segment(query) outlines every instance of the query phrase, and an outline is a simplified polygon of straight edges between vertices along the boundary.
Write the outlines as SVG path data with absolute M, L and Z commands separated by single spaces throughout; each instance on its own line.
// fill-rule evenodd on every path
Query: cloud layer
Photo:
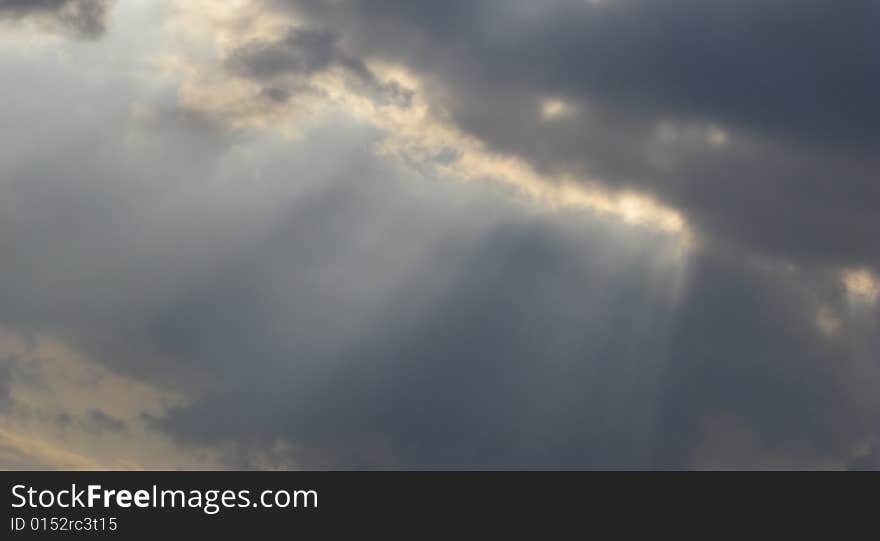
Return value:
M 0 107 L 0 299 L 0 464 L 13 466 L 533 468 L 874 467 L 880 418 L 876 234 L 876 123 L 870 108 L 877 82 L 869 24 L 873 3 L 641 1 L 324 2 L 264 0 L 225 9 L 192 3 L 117 5 L 112 26 L 98 42 L 37 40 L 31 48 L 18 47 L 15 36 L 0 40 L 0 70 L 14 74 Z M 72 2 L 10 3 L 0 10 L 15 18 L 64 12 Z

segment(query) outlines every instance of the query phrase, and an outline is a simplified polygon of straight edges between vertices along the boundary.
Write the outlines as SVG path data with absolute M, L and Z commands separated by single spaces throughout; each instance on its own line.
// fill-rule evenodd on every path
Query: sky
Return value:
M 880 469 L 880 111 L 875 104 L 880 91 L 880 4 L 871 0 L 449 0 L 0 0 L 0 469 Z

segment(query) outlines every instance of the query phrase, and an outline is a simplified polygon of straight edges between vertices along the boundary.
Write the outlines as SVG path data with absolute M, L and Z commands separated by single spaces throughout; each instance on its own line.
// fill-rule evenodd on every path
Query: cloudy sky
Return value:
M 0 0 L 0 468 L 880 468 L 880 36 L 880 2 L 859 0 Z

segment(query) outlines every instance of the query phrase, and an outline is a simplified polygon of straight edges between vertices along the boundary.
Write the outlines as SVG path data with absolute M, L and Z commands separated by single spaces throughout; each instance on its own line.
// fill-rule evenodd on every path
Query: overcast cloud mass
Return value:
M 880 4 L 869 0 L 547 0 L 212 1 L 208 0 L 0 0 L 0 435 L 0 468 L 880 468 L 880 115 L 875 103 L 880 91 Z

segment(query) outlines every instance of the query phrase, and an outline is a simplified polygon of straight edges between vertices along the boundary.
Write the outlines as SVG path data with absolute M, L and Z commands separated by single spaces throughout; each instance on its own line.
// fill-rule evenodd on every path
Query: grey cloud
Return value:
M 364 51 L 391 55 L 424 70 L 437 70 L 461 84 L 465 69 L 471 78 L 527 90 L 589 96 L 620 103 L 653 114 L 657 112 L 748 125 L 763 131 L 784 132 L 798 139 L 815 137 L 826 142 L 878 144 L 878 120 L 869 106 L 878 92 L 877 57 L 866 53 L 876 42 L 872 22 L 878 13 L 874 1 L 860 0 L 843 5 L 829 0 L 782 0 L 708 4 L 699 0 L 628 0 L 594 3 L 577 0 L 554 0 L 538 5 L 527 0 L 500 2 L 492 0 L 446 2 L 441 5 L 428 1 L 382 0 L 351 3 L 330 3 L 311 0 L 292 0 L 289 4 L 327 24 L 336 24 Z
M 880 402 L 873 391 L 880 382 L 880 346 L 876 335 L 877 314 L 866 321 L 853 318 L 843 291 L 831 281 L 789 270 L 765 268 L 728 255 L 714 253 L 698 255 L 671 341 L 660 419 L 666 435 L 657 451 L 658 463 L 682 468 L 700 462 L 709 467 L 815 467 L 820 464 L 841 466 L 847 462 L 837 458 L 853 452 L 858 444 L 872 440 L 880 424 Z M 747 430 L 748 444 L 756 447 L 757 455 L 745 455 L 731 442 L 724 442 L 707 457 L 698 456 L 712 424 L 732 421 Z M 817 316 L 824 309 L 841 321 L 841 333 L 829 336 L 818 331 Z
M 858 457 L 849 464 L 849 469 L 859 471 L 876 471 L 880 470 L 880 448 L 874 444 L 867 454 Z
M 96 433 L 109 432 L 119 433 L 127 431 L 127 425 L 124 421 L 113 416 L 101 410 L 94 409 L 89 411 L 87 416 L 81 421 L 81 425 L 85 431 Z
M 234 50 L 227 63 L 233 71 L 255 78 L 268 78 L 289 73 L 301 73 L 307 75 L 327 69 L 334 63 L 343 60 L 336 48 L 336 37 L 330 33 L 304 29 L 292 28 L 285 37 L 276 42 L 253 42 Z
M 465 128 L 499 150 L 523 156 L 545 169 L 574 169 L 603 177 L 609 184 L 647 191 L 684 210 L 706 234 L 780 256 L 835 265 L 865 264 L 880 268 L 875 242 L 880 226 L 869 202 L 878 199 L 880 123 L 874 102 L 880 91 L 880 61 L 873 24 L 879 14 L 873 1 L 789 0 L 730 2 L 626 0 L 593 3 L 580 0 L 443 2 L 383 0 L 349 3 L 269 0 L 274 4 L 290 5 L 307 19 L 338 32 L 349 48 L 367 56 L 401 62 L 427 78 L 432 101 Z M 577 114 L 551 122 L 542 121 L 539 104 L 545 98 L 564 99 L 579 108 Z M 710 129 L 721 125 L 730 135 L 727 145 L 712 146 L 705 137 L 682 135 Z M 657 128 L 664 123 L 678 126 L 679 135 L 661 140 Z
M 45 363 L 41 359 L 33 358 L 24 359 L 16 355 L 8 355 L 0 359 L 0 412 L 10 412 L 16 403 L 12 395 L 13 386 L 22 384 L 39 388 L 45 388 L 46 384 L 42 369 Z
M 108 15 L 113 3 L 113 0 L 0 0 L 0 18 L 10 18 L 19 19 L 29 16 L 34 16 L 46 19 L 51 23 L 80 37 L 92 39 L 99 37 L 105 32 Z
M 174 109 L 142 118 L 130 115 L 133 88 L 61 76 L 38 63 L 0 59 L 17 76 L 0 108 L 0 129 L 7 144 L 0 148 L 0 299 L 0 326 L 17 331 L 50 334 L 97 363 L 181 394 L 190 402 L 140 421 L 183 442 L 238 449 L 229 456 L 230 466 L 253 466 L 261 452 L 281 441 L 278 463 L 330 467 L 687 467 L 703 465 L 765 465 L 783 457 L 789 465 L 844 465 L 857 461 L 877 432 L 877 307 L 853 306 L 824 265 L 802 265 L 793 271 L 719 241 L 682 256 L 677 237 L 580 213 L 539 211 L 490 187 L 413 173 L 372 151 L 385 134 L 343 116 L 324 118 L 294 142 L 271 134 L 227 133 Z M 711 445 L 725 422 L 741 428 L 740 445 Z M 762 221 L 758 178 L 741 186 L 754 201 L 754 220 Z M 444 10 L 436 2 L 438 34 L 455 20 L 457 3 Z M 32 89 L 64 87 L 77 110 Z M 822 309 L 838 322 L 836 334 L 824 334 L 815 321 Z M 495 93 L 498 103 L 519 103 L 513 91 Z M 716 204 L 736 195 L 736 188 L 720 186 Z M 358 50 L 342 32 L 334 49 Z M 625 122 L 609 137 L 638 133 Z M 321 60 L 284 63 L 321 69 Z M 91 421 L 119 428 L 97 413 Z M 839 231 L 856 231 L 838 219 Z
M 412 92 L 394 81 L 386 82 L 380 81 L 361 59 L 348 54 L 341 49 L 336 35 L 326 31 L 307 28 L 290 27 L 284 35 L 273 41 L 255 41 L 245 44 L 232 52 L 226 62 L 228 69 L 233 73 L 259 81 L 280 84 L 277 78 L 295 76 L 307 82 L 308 76 L 334 68 L 340 69 L 348 75 L 354 88 L 370 95 L 383 104 L 408 107 L 412 98 Z M 266 90 L 268 96 L 276 101 L 284 101 L 287 97 L 287 90 L 269 85 Z
M 0 363 L 0 412 L 4 412 L 9 410 L 13 403 L 13 400 L 11 396 L 11 375 L 10 358 L 5 361 Z

